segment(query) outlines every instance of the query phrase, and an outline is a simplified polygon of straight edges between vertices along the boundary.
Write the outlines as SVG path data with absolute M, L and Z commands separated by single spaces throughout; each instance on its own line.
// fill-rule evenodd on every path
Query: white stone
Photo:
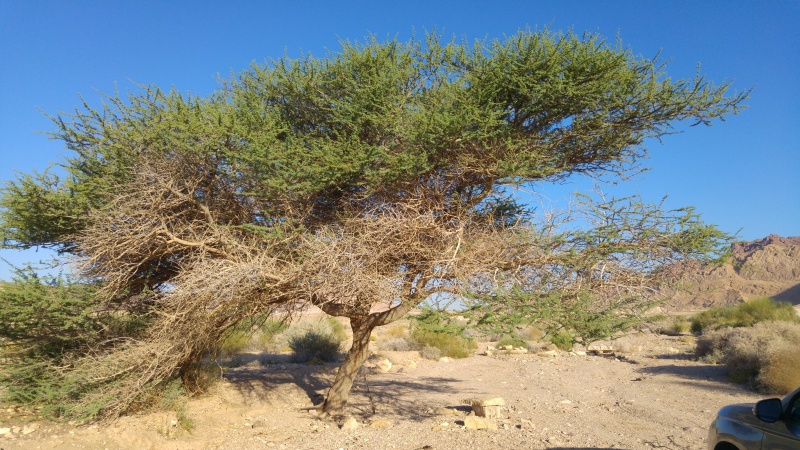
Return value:
M 376 368 L 382 372 L 388 372 L 390 371 L 392 367 L 392 363 L 388 359 L 384 359 L 376 363 Z
M 344 430 L 353 430 L 359 428 L 360 424 L 359 423 L 355 418 L 351 417 L 350 417 L 342 424 L 341 429 Z
M 464 427 L 467 429 L 483 429 L 496 430 L 497 426 L 495 423 L 490 421 L 485 418 L 473 416 L 467 416 L 464 420 Z

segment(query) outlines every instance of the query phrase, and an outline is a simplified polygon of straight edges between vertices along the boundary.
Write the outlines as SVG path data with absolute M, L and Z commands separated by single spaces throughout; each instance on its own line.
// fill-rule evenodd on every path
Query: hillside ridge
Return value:
M 672 297 L 663 305 L 670 310 L 695 310 L 716 306 L 736 304 L 754 298 L 766 296 L 800 306 L 800 236 L 784 237 L 772 234 L 762 239 L 738 242 L 731 245 L 730 255 L 725 262 L 701 264 L 695 261 L 684 263 L 670 270 L 676 274 L 671 279 Z

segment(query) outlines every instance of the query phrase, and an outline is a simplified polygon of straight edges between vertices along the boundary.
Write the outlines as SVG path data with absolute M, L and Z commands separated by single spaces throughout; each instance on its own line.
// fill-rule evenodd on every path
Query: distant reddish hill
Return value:
M 760 240 L 736 243 L 731 246 L 732 256 L 726 263 L 720 265 L 702 264 L 695 262 L 672 268 L 677 275 L 673 278 L 679 288 L 664 306 L 670 310 L 696 310 L 714 306 L 734 304 L 756 297 L 768 296 L 777 300 L 789 302 L 795 305 L 800 305 L 800 237 L 781 237 L 774 234 Z

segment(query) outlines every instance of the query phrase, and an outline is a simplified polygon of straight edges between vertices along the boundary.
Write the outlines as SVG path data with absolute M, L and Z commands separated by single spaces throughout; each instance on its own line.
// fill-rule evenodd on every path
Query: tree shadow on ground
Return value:
M 662 375 L 672 375 L 678 377 L 683 380 L 677 382 L 690 385 L 694 388 L 704 389 L 724 392 L 729 393 L 740 393 L 748 390 L 745 385 L 735 384 L 729 381 L 727 369 L 723 366 L 719 365 L 689 365 L 668 364 L 643 368 L 637 371 L 645 375 L 655 376 Z
M 321 403 L 333 381 L 338 362 L 317 365 L 291 362 L 291 358 L 281 358 L 289 355 L 240 354 L 237 366 L 225 370 L 223 377 L 247 402 L 272 404 L 280 403 L 302 409 L 309 409 Z M 399 373 L 376 373 L 368 368 L 362 368 L 353 386 L 347 406 L 347 414 L 365 418 L 376 415 L 383 417 L 401 417 L 405 420 L 421 421 L 432 416 L 431 404 L 414 400 L 427 394 L 453 394 L 470 395 L 454 387 L 462 380 L 439 377 L 415 377 L 410 379 Z M 454 414 L 466 415 L 470 408 L 462 405 L 448 405 Z M 301 390 L 305 398 L 298 398 Z

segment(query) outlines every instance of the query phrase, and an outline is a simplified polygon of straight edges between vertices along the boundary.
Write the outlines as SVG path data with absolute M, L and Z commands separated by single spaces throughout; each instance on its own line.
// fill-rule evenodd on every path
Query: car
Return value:
M 725 406 L 719 411 L 717 416 L 710 426 L 708 438 L 708 450 L 800 450 L 800 387 L 782 399 L 776 398 L 765 399 L 753 404 L 737 404 Z

